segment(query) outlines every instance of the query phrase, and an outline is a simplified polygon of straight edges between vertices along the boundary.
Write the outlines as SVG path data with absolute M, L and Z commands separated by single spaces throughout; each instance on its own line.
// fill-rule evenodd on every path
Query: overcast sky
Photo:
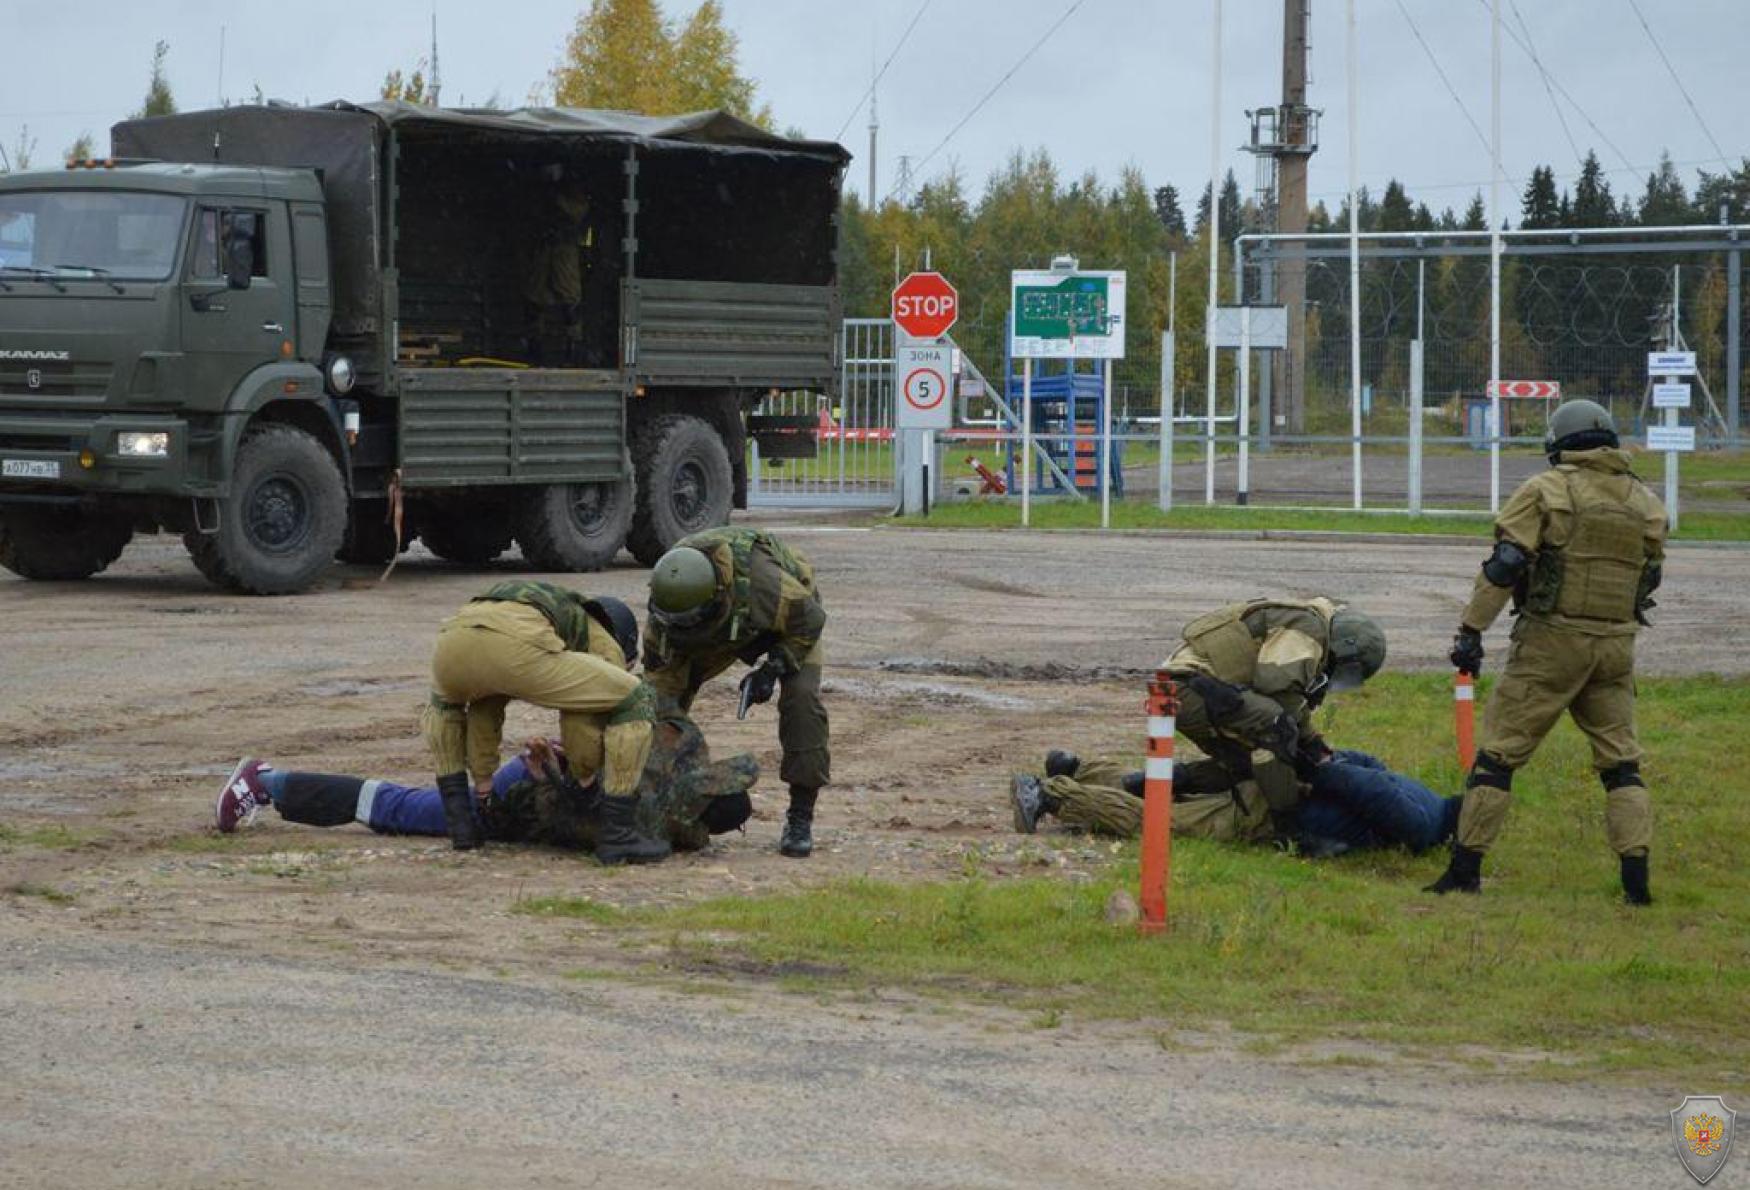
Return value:
M 1209 174 L 1212 0 L 1085 0 L 1039 50 L 946 144 L 942 140 L 1072 5 L 1072 0 L 932 0 L 879 86 L 879 190 L 891 187 L 900 153 L 922 164 L 922 177 L 957 164 L 976 192 L 1014 147 L 1045 147 L 1066 173 L 1091 169 L 1110 180 L 1125 164 L 1140 167 L 1151 186 L 1171 181 L 1191 200 Z M 410 67 L 429 50 L 431 0 L 0 0 L 0 141 L 12 152 L 24 123 L 38 140 L 37 163 L 56 162 L 78 134 L 90 129 L 104 148 L 108 126 L 142 101 L 155 39 L 170 41 L 169 78 L 184 110 L 263 93 L 293 100 L 374 97 L 387 68 Z M 1560 178 L 1578 169 L 1556 105 L 1581 153 L 1595 146 L 1617 190 L 1639 190 L 1661 149 L 1668 149 L 1692 187 L 1696 170 L 1750 155 L 1743 71 L 1750 52 L 1750 1 L 1737 0 L 1503 0 L 1507 28 L 1529 38 L 1563 98 L 1553 104 L 1542 76 L 1511 37 L 1504 37 L 1504 170 L 1518 187 L 1533 164 L 1553 163 Z M 1410 16 L 1483 134 L 1489 130 L 1489 12 L 1486 0 L 1357 0 L 1360 53 L 1360 175 L 1375 193 L 1394 175 L 1430 207 L 1461 206 L 1489 179 L 1488 153 L 1412 31 Z M 782 126 L 843 140 L 856 155 L 849 182 L 866 189 L 867 91 L 874 60 L 886 60 L 923 0 L 722 0 L 730 26 L 740 35 L 742 62 Z M 437 0 L 444 101 L 475 104 L 495 95 L 516 106 L 543 80 L 585 0 Z M 1244 109 L 1278 101 L 1282 0 L 1227 0 L 1222 60 L 1221 158 L 1251 190 L 1253 161 L 1237 148 L 1248 135 Z M 1312 161 L 1312 196 L 1336 204 L 1348 183 L 1344 4 L 1313 0 L 1310 104 L 1324 110 L 1322 149 Z M 1692 112 L 1636 16 L 1637 2 L 1701 116 Z M 684 17 L 695 0 L 668 0 L 667 11 Z

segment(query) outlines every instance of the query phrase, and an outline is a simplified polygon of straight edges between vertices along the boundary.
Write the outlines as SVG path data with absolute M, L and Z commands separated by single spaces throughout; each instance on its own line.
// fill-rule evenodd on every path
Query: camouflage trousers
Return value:
M 799 670 L 781 679 L 778 696 L 778 732 L 782 755 L 779 778 L 789 785 L 817 789 L 830 783 L 830 731 L 828 715 L 821 696 L 823 647 L 817 643 L 810 651 Z M 736 652 L 716 650 L 695 655 L 679 655 L 665 668 L 646 672 L 646 679 L 658 693 L 672 697 L 683 711 L 689 711 L 700 688 L 741 660 Z
M 1578 632 L 1524 616 L 1515 623 L 1506 665 L 1487 702 L 1473 781 L 1467 789 L 1457 831 L 1457 843 L 1484 852 L 1496 841 L 1505 823 L 1510 801 L 1509 790 L 1487 782 L 1490 769 L 1508 774 L 1527 763 L 1563 713 L 1567 712 L 1590 743 L 1595 770 L 1606 777 L 1606 833 L 1611 846 L 1621 856 L 1645 856 L 1651 846 L 1653 823 L 1652 801 L 1635 768 L 1642 756 L 1635 727 L 1634 635 L 1599 636 Z M 1626 774 L 1620 779 L 1608 776 L 1614 771 Z
M 1237 795 L 1224 767 L 1207 759 L 1175 764 L 1175 793 L 1172 809 L 1172 831 L 1178 836 L 1227 842 L 1268 840 L 1273 834 L 1268 801 L 1262 796 Z M 1136 768 L 1102 756 L 1081 761 L 1073 776 L 1047 777 L 1043 788 L 1057 804 L 1055 815 L 1066 824 L 1096 833 L 1125 838 L 1140 835 L 1143 800 L 1120 787 L 1124 776 Z
M 441 627 L 432 661 L 432 698 L 425 717 L 425 733 L 440 775 L 467 770 L 478 784 L 489 783 L 498 765 L 506 706 L 512 698 L 560 711 L 561 743 L 582 780 L 601 772 L 603 787 L 611 797 L 633 794 L 651 748 L 651 726 L 647 720 L 610 724 L 609 717 L 639 686 L 639 678 L 598 656 L 567 650 L 543 613 L 523 603 L 473 602 Z

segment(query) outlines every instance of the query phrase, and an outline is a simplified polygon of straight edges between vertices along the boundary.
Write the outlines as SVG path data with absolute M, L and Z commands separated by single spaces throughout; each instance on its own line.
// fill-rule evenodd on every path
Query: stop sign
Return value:
M 894 289 L 892 297 L 892 316 L 899 328 L 912 338 L 931 339 L 944 335 L 957 319 L 958 295 L 953 286 L 938 272 L 913 272 Z

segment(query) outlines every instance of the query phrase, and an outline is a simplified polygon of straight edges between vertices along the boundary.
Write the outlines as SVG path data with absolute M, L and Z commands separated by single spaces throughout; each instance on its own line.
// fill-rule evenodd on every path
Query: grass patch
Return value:
M 75 894 L 50 886 L 28 881 L 20 881 L 9 886 L 6 891 L 15 896 L 39 898 L 53 905 L 68 905 L 75 901 Z
M 792 896 L 723 899 L 679 908 L 628 912 L 627 922 L 682 932 L 726 962 L 839 971 L 841 987 L 875 982 L 1014 1006 L 1034 1029 L 1054 1028 L 1066 1015 L 1231 1024 L 1267 1048 L 1320 1040 L 1402 1046 L 1442 1055 L 1531 1050 L 1562 1058 L 1578 1071 L 1662 1072 L 1742 1089 L 1750 1080 L 1750 903 L 1741 892 L 1750 849 L 1738 792 L 1750 786 L 1750 745 L 1741 730 L 1750 682 L 1697 678 L 1647 680 L 1640 686 L 1644 765 L 1660 814 L 1653 864 L 1656 905 L 1638 912 L 1620 904 L 1615 861 L 1604 840 L 1602 795 L 1582 736 L 1561 725 L 1515 784 L 1514 813 L 1487 865 L 1484 896 L 1436 899 L 1418 890 L 1440 872 L 1444 856 L 1382 852 L 1314 862 L 1276 852 L 1181 840 L 1174 845 L 1170 934 L 1152 939 L 1101 920 L 1106 896 L 1137 881 L 1134 844 L 1101 877 L 1082 885 L 1044 876 L 993 881 L 973 865 L 960 880 L 908 885 L 853 878 Z M 1457 790 L 1460 774 L 1450 741 L 1450 689 L 1439 676 L 1391 675 L 1332 702 L 1325 715 L 1333 740 L 1372 751 L 1438 789 Z
M 67 850 L 80 847 L 98 837 L 98 832 L 71 828 L 59 825 L 51 825 L 28 827 L 15 827 L 0 822 L 0 851 L 16 848 L 35 848 L 49 850 Z
M 1164 513 L 1151 504 L 1119 500 L 1111 506 L 1111 527 L 1117 529 L 1266 532 L 1283 530 L 1421 535 L 1457 535 L 1487 539 L 1492 536 L 1492 521 L 1481 511 L 1469 515 L 1415 516 L 1398 512 L 1324 511 L 1263 506 L 1238 507 L 1182 505 Z M 1019 501 L 1005 499 L 952 502 L 934 506 L 929 516 L 890 517 L 887 523 L 905 527 L 1004 529 L 1021 527 Z M 1750 511 L 1742 514 L 1681 512 L 1681 527 L 1674 540 L 1750 541 Z M 1101 510 L 1097 501 L 1036 500 L 1030 516 L 1034 528 L 1087 530 L 1100 528 Z
M 513 903 L 512 912 L 532 916 L 577 919 L 605 924 L 619 921 L 624 916 L 621 910 L 612 905 L 580 897 L 547 896 L 543 897 L 522 897 Z

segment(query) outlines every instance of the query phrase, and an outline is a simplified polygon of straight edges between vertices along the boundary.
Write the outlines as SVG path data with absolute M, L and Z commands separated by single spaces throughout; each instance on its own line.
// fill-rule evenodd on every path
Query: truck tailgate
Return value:
M 837 287 L 639 279 L 624 282 L 622 306 L 626 363 L 639 383 L 766 388 L 805 388 L 832 392 L 836 387 L 840 300 Z

